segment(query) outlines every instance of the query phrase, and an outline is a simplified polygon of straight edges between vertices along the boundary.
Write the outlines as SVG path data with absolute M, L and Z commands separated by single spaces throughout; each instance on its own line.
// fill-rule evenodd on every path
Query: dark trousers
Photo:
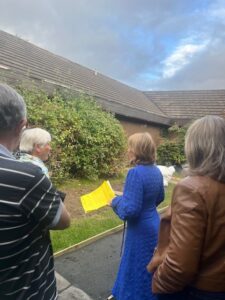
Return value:
M 181 292 L 172 294 L 158 294 L 157 297 L 158 300 L 225 300 L 225 292 L 208 292 L 192 288 L 188 288 Z

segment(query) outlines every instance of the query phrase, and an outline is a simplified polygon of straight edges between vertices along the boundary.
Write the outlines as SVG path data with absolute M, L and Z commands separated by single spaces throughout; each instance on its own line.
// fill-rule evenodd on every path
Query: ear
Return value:
M 27 123 L 27 119 L 22 119 L 18 124 L 15 129 L 15 131 L 16 135 L 20 136 L 20 134 L 21 134 L 23 129 L 26 127 Z
M 33 151 L 32 150 L 32 155 L 39 156 L 40 153 L 42 148 L 39 144 L 34 144 Z

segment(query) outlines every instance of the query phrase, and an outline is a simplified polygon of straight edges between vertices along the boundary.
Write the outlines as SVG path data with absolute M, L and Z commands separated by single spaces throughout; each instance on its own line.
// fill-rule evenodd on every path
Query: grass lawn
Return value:
M 71 226 L 67 229 L 62 231 L 51 231 L 51 236 L 53 247 L 54 252 L 59 251 L 85 240 L 98 234 L 122 224 L 122 221 L 115 215 L 110 207 L 108 207 L 99 210 L 95 213 L 89 214 L 81 218 L 72 220 Z M 165 192 L 165 200 L 160 204 L 159 208 L 167 206 L 170 202 L 172 194 L 172 191 L 175 185 L 170 183 Z
M 98 214 L 92 215 L 88 215 L 82 218 L 72 220 L 71 226 L 67 229 L 62 231 L 51 231 L 51 236 L 53 247 L 54 252 L 59 251 L 85 240 L 98 234 L 122 224 L 122 221 L 117 217 L 116 217 L 111 208 L 107 208 L 103 210 L 100 210 Z

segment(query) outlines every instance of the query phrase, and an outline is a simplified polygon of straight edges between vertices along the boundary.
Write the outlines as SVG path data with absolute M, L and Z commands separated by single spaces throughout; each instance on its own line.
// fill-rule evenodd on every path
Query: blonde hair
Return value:
M 34 146 L 37 145 L 44 146 L 50 142 L 51 142 L 51 136 L 49 132 L 43 129 L 39 128 L 33 128 L 29 129 L 25 129 L 22 134 L 19 149 L 23 152 L 30 153 L 34 150 Z
M 137 133 L 130 136 L 128 140 L 128 146 L 130 150 L 134 153 L 135 159 L 132 163 L 139 164 L 151 164 L 155 163 L 156 157 L 156 149 L 155 144 L 150 134 L 146 132 L 144 133 Z
M 218 116 L 209 115 L 199 119 L 194 122 L 189 128 L 186 134 L 185 141 L 185 152 L 188 164 L 189 164 L 189 174 L 194 175 L 208 176 L 216 180 L 225 182 L 225 120 Z

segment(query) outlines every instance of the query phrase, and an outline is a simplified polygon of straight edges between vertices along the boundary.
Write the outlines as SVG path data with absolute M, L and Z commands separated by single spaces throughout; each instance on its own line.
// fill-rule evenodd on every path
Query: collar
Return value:
M 41 164 L 44 164 L 42 160 L 36 156 L 34 156 L 30 154 L 23 152 L 22 152 L 20 156 L 21 160 L 32 161 L 34 161 Z

